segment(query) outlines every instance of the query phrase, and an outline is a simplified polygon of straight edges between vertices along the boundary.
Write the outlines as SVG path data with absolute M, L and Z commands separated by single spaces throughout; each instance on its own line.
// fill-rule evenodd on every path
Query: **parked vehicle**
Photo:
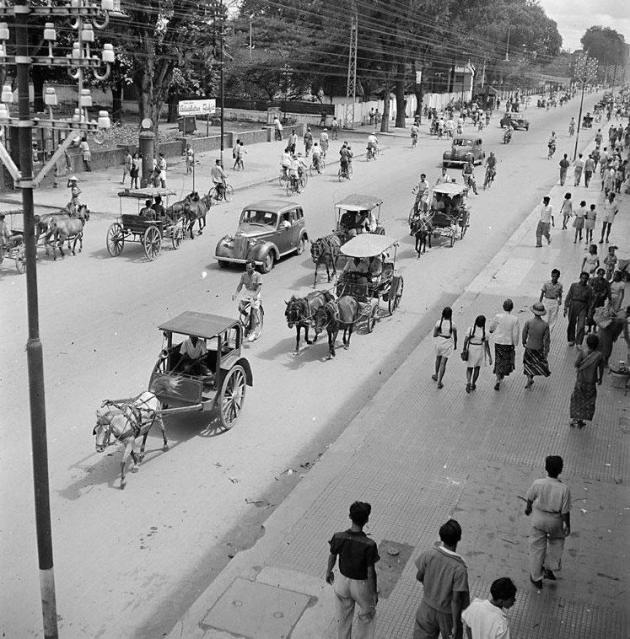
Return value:
M 308 238 L 302 206 L 296 203 L 276 200 L 265 200 L 250 204 L 243 209 L 235 235 L 226 235 L 217 243 L 215 256 L 220 266 L 224 267 L 231 263 L 244 264 L 249 260 L 253 260 L 259 270 L 264 273 L 271 271 L 276 261 L 292 253 L 301 254 L 304 250 Z

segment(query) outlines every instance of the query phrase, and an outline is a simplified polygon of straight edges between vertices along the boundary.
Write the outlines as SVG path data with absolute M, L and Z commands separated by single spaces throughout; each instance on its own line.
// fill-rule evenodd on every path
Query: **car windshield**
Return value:
M 242 213 L 240 222 L 246 224 L 255 224 L 275 227 L 277 220 L 277 214 L 268 211 L 254 210 L 246 210 Z
M 473 146 L 473 140 L 467 139 L 455 139 L 453 143 L 454 146 Z

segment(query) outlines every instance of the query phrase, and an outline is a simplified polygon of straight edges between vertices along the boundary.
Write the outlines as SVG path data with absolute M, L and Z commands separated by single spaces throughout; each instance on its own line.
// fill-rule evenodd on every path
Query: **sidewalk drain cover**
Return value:
M 264 584 L 237 578 L 207 614 L 201 622 L 201 626 L 227 631 L 239 637 L 255 639 L 282 639 L 287 637 L 309 603 L 310 596 Z
M 413 547 L 407 544 L 386 540 L 382 540 L 378 547 L 380 558 L 381 558 L 377 565 L 379 594 L 379 598 L 385 599 L 389 597 L 399 581 L 401 574 L 410 558 L 413 551 Z

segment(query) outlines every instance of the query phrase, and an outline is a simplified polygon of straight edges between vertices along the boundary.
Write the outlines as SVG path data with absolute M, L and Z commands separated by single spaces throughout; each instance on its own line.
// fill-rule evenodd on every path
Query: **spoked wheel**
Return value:
M 171 237 L 173 248 L 176 249 L 180 246 L 184 236 L 183 229 L 179 224 L 172 229 L 171 233 Z
M 122 224 L 115 222 L 108 228 L 106 239 L 107 250 L 111 256 L 116 257 L 122 252 L 124 245 L 124 234 Z
M 142 243 L 146 256 L 149 260 L 153 260 L 159 255 L 161 248 L 161 234 L 159 229 L 155 226 L 149 226 L 145 231 Z
M 370 333 L 372 332 L 375 326 L 378 315 L 379 307 L 376 303 L 371 309 L 367 321 L 367 332 Z
M 160 356 L 155 365 L 152 371 L 149 382 L 148 388 L 151 390 L 153 384 L 156 379 L 168 371 L 168 354 L 165 350 L 160 353 Z
M 226 430 L 231 429 L 236 422 L 242 409 L 244 403 L 246 392 L 246 379 L 245 372 L 242 366 L 236 365 L 228 372 L 223 381 L 218 399 L 219 416 L 222 427 Z
M 403 293 L 404 283 L 402 277 L 393 277 L 392 283 L 388 298 L 388 310 L 390 315 L 392 315 L 399 305 Z
M 227 184 L 224 190 L 224 200 L 229 203 L 232 199 L 234 194 L 234 190 L 232 186 Z
M 261 336 L 263 328 L 264 322 L 264 310 L 261 304 L 258 310 L 258 320 L 252 332 L 253 341 L 257 340 Z

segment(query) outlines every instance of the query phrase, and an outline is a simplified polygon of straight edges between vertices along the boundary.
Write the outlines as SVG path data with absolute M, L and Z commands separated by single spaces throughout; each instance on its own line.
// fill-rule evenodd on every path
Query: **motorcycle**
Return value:
M 255 341 L 261 336 L 263 327 L 264 315 L 264 310 L 261 302 L 250 297 L 240 300 L 238 308 L 239 312 L 239 320 L 243 329 L 243 335 L 250 341 Z
M 509 144 L 511 142 L 512 136 L 512 131 L 509 129 L 507 129 L 504 133 L 503 139 L 503 143 L 505 144 Z

